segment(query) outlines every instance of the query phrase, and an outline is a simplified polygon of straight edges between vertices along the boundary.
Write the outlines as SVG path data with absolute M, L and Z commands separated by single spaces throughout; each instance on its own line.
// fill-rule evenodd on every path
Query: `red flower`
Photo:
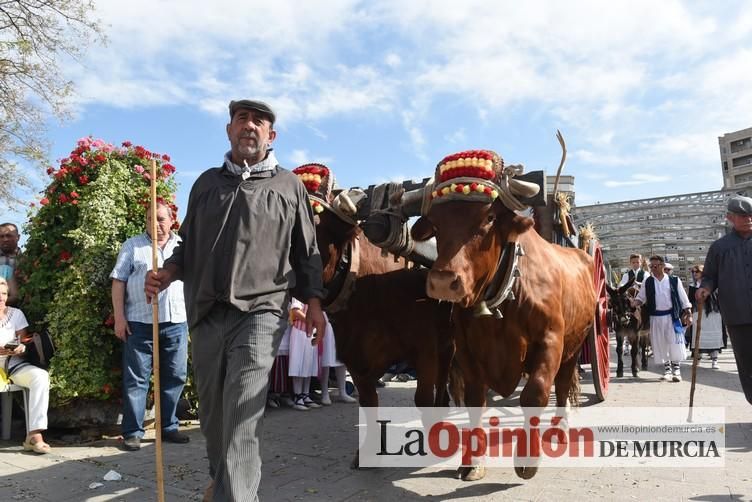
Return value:
M 49 204 L 50 201 L 49 200 L 47 197 L 45 197 L 40 200 L 40 204 L 44 206 L 45 205 Z
M 76 200 L 72 200 L 71 203 L 73 205 L 78 205 L 78 202 L 80 201 Z
M 169 162 L 171 159 L 169 155 L 165 154 L 160 158 L 164 161 Z
M 69 199 L 65 194 L 60 194 L 59 198 L 58 196 L 58 201 L 62 204 L 68 203 Z
M 112 391 L 111 385 L 108 383 L 107 383 L 103 385 L 102 390 L 104 393 L 109 395 Z
M 60 253 L 59 258 L 61 262 L 62 262 L 70 260 L 72 257 L 71 253 L 65 250 L 64 250 Z
M 76 199 L 74 198 L 79 198 L 79 194 L 77 192 L 73 191 L 71 192 L 70 193 L 70 197 Z
M 164 174 L 165 172 L 165 176 L 169 176 L 173 174 L 175 172 L 176 168 L 172 165 L 168 163 L 162 165 L 162 170 Z
M 81 185 L 85 185 L 88 184 L 89 180 L 89 177 L 86 175 L 81 175 L 83 176 L 79 177 L 79 181 Z
M 132 144 L 131 142 L 126 140 L 127 141 L 122 142 L 122 146 L 126 148 L 128 148 L 132 146 Z
M 95 156 L 94 155 L 94 160 L 98 163 L 103 163 L 106 161 L 106 157 L 105 155 L 100 153 Z
M 47 172 L 48 175 L 50 175 L 54 172 L 54 168 L 50 166 L 51 167 L 48 167 L 46 172 Z
M 114 317 L 111 313 L 105 320 L 103 324 L 108 327 L 113 327 L 115 323 Z

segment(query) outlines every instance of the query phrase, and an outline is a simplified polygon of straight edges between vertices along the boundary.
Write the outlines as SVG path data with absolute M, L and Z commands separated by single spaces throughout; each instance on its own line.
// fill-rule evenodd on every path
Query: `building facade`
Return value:
M 727 190 L 737 190 L 741 189 L 752 188 L 752 127 L 738 131 L 725 134 L 718 138 L 721 160 L 722 171 L 724 183 L 723 188 Z
M 604 259 L 608 261 L 614 271 L 624 270 L 628 267 L 630 254 L 638 253 L 644 256 L 659 255 L 674 265 L 674 271 L 685 283 L 689 278 L 688 270 L 695 264 L 703 264 L 710 244 L 727 232 L 726 209 L 728 198 L 740 191 L 723 190 L 719 191 L 695 193 L 576 207 L 573 211 L 575 223 L 579 226 L 589 222 L 594 225 L 604 253 Z

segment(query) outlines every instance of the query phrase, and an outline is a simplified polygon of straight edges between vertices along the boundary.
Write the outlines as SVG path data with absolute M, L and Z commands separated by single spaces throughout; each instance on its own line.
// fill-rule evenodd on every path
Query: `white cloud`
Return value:
M 670 181 L 672 177 L 665 175 L 641 174 L 634 174 L 630 177 L 632 179 L 619 181 L 615 180 L 610 180 L 603 183 L 603 185 L 610 188 L 642 185 L 652 183 L 657 183 Z
M 448 135 L 444 138 L 446 142 L 455 145 L 465 145 L 468 141 L 466 132 L 464 128 L 461 128 Z
M 420 161 L 432 157 L 437 143 L 464 144 L 477 133 L 469 124 L 477 117 L 461 116 L 434 135 L 437 117 L 451 114 L 457 109 L 476 114 L 481 127 L 508 118 L 559 126 L 566 133 L 574 172 L 586 173 L 589 166 L 665 172 L 696 165 L 718 165 L 717 135 L 749 126 L 752 115 L 752 86 L 747 85 L 752 59 L 752 14 L 744 1 L 728 2 L 722 8 L 672 0 L 657 2 L 642 0 L 621 4 L 583 0 L 513 4 L 471 0 L 462 3 L 446 0 L 384 1 L 376 3 L 340 0 L 320 4 L 279 0 L 275 2 L 219 0 L 210 4 L 199 0 L 166 1 L 133 0 L 128 3 L 101 0 L 98 13 L 109 26 L 110 46 L 92 51 L 83 68 L 70 65 L 70 77 L 77 82 L 80 105 L 99 104 L 129 108 L 157 105 L 193 106 L 209 114 L 224 115 L 229 99 L 254 96 L 274 103 L 282 130 L 301 121 L 319 138 L 329 137 L 317 123 L 341 116 L 356 120 L 394 121 L 402 126 L 409 151 Z M 627 186 L 651 182 L 636 178 L 609 181 L 607 186 Z
M 303 164 L 312 163 L 318 163 L 326 165 L 330 167 L 333 161 L 332 157 L 312 155 L 306 150 L 296 149 L 286 156 L 290 162 L 291 169 L 292 169 Z
M 392 53 L 387 54 L 384 61 L 387 66 L 391 68 L 397 68 L 401 66 L 402 62 L 402 58 L 397 54 L 392 52 Z

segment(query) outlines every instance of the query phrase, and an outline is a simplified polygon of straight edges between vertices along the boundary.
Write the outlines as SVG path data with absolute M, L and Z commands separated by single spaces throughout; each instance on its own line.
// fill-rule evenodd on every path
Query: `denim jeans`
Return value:
M 123 438 L 144 436 L 143 422 L 152 366 L 153 345 L 152 340 L 152 324 L 128 322 L 131 332 L 123 346 L 123 411 L 122 428 Z M 159 324 L 159 344 L 161 428 L 164 433 L 178 430 L 178 421 L 175 412 L 186 381 L 187 369 L 187 323 L 173 323 L 165 322 Z

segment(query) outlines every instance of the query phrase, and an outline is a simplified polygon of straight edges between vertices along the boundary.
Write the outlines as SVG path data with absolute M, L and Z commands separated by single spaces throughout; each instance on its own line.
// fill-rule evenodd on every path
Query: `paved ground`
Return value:
M 455 500 L 695 500 L 699 501 L 752 500 L 752 407 L 743 399 L 731 351 L 725 351 L 720 358 L 721 370 L 711 370 L 709 361 L 703 361 L 699 371 L 695 401 L 697 406 L 725 406 L 728 425 L 726 439 L 727 462 L 724 469 L 555 469 L 543 470 L 530 481 L 522 481 L 509 469 L 492 469 L 483 481 L 471 483 L 454 480 L 452 471 L 432 469 L 380 469 L 353 471 L 348 467 L 357 443 L 357 406 L 336 403 L 328 408 L 303 412 L 286 409 L 269 410 L 265 428 L 263 478 L 260 494 L 262 500 L 279 501 L 295 500 L 370 501 Z M 19 436 L 14 442 L 0 442 L 0 501 L 26 500 L 43 501 L 155 501 L 154 447 L 150 442 L 138 453 L 123 453 L 117 447 L 117 438 L 87 444 L 67 445 L 60 441 L 54 443 L 54 454 L 38 456 L 21 452 Z M 165 445 L 166 500 L 200 500 L 202 491 L 208 480 L 203 440 L 197 426 L 190 423 L 186 428 L 193 440 L 187 445 Z M 608 401 L 597 406 L 686 406 L 689 393 L 689 363 L 682 368 L 686 381 L 677 384 L 658 381 L 658 374 L 652 371 L 642 372 L 640 380 L 627 377 L 612 381 Z M 392 384 L 380 391 L 382 403 L 397 406 L 411 404 L 414 383 Z M 111 469 L 123 475 L 122 481 L 104 481 L 103 477 Z M 587 380 L 583 382 L 583 393 L 592 406 L 592 387 Z M 102 482 L 101 488 L 88 488 L 94 482 Z M 503 402 L 515 403 L 516 394 Z

